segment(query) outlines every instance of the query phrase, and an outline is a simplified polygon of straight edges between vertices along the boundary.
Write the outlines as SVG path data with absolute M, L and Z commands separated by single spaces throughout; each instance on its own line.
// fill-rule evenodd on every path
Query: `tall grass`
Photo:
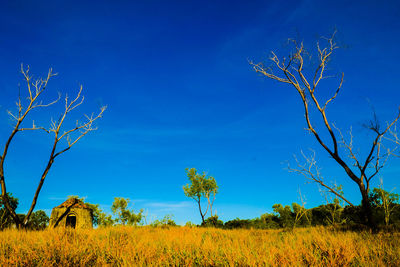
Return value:
M 146 227 L 117 227 L 110 228 L 87 230 L 53 229 L 38 232 L 9 230 L 0 233 L 0 266 L 14 265 L 19 266 L 133 266 L 165 265 L 184 266 L 298 266 L 306 265 L 345 266 L 400 266 L 400 233 L 382 233 L 374 234 L 367 232 L 336 232 L 322 227 L 301 229 L 287 232 L 280 230 L 228 230 L 199 228 L 173 227 L 167 229 Z

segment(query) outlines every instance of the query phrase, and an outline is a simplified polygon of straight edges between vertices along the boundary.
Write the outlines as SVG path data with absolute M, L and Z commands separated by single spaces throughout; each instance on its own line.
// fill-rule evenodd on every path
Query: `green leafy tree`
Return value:
M 296 203 L 292 203 L 292 206 L 282 206 L 281 204 L 277 204 L 273 205 L 273 209 L 275 213 L 279 214 L 280 226 L 286 228 L 294 228 L 297 226 L 307 226 L 311 224 L 311 213 L 303 206 L 305 205 L 300 205 Z
M 98 204 L 84 203 L 89 206 L 92 211 L 92 218 L 93 225 L 102 226 L 102 227 L 111 226 L 115 223 L 111 215 L 104 213 Z
M 224 225 L 223 221 L 219 220 L 217 215 L 215 215 L 207 218 L 201 225 L 201 226 L 205 227 L 209 227 L 222 228 Z
M 4 203 L 3 198 L 4 197 L 0 196 L 0 230 L 2 230 L 6 228 L 11 226 L 13 222 L 13 219 L 10 212 L 9 211 L 5 206 Z M 7 196 L 10 207 L 15 211 L 18 205 L 18 199 L 13 197 L 11 193 L 7 193 Z
M 218 187 L 214 177 L 210 176 L 207 176 L 204 171 L 203 174 L 199 174 L 195 168 L 189 168 L 191 169 L 186 169 L 187 173 L 190 183 L 184 186 L 183 185 L 183 190 L 186 196 L 191 198 L 197 202 L 199 210 L 203 224 L 205 221 L 205 217 L 209 209 L 211 217 L 213 216 L 213 210 L 212 210 L 216 194 L 218 193 Z M 205 211 L 203 211 L 201 201 L 204 197 L 207 201 L 207 205 Z
M 276 215 L 272 214 L 264 213 L 266 214 L 262 214 L 260 218 L 257 220 L 256 220 L 258 228 L 269 229 L 274 229 L 279 228 L 279 219 Z M 260 221 L 260 223 L 257 222 Z
M 142 221 L 143 217 L 143 209 L 140 210 L 137 214 L 132 210 L 128 209 L 128 205 L 130 201 L 127 197 L 127 199 L 120 197 L 115 197 L 111 209 L 115 216 L 116 216 L 116 220 L 115 221 L 123 225 L 136 225 Z
M 35 230 L 43 230 L 47 227 L 49 222 L 49 218 L 46 213 L 42 210 L 38 210 L 32 214 L 28 224 L 28 229 Z
M 290 228 L 288 227 L 293 227 L 294 223 L 294 215 L 292 211 L 290 206 L 287 206 L 289 205 L 284 206 L 281 204 L 274 204 L 273 207 L 273 211 L 278 214 L 279 214 L 280 224 L 281 227 Z
M 396 204 L 399 200 L 399 194 L 391 192 L 389 192 L 383 189 L 383 184 L 381 179 L 381 183 L 378 188 L 374 188 L 370 196 L 373 201 L 374 206 L 378 208 L 383 214 L 385 226 L 389 225 L 391 216 L 393 212 L 397 206 Z
M 113 226 L 115 223 L 115 222 L 112 217 L 112 216 L 104 212 L 100 209 L 99 209 L 97 213 L 97 225 L 103 227 Z

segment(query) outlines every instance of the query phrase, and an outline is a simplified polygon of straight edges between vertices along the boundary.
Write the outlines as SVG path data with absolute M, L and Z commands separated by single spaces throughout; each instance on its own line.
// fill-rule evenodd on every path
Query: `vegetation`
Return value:
M 35 230 L 43 230 L 48 226 L 49 222 L 49 218 L 45 212 L 41 210 L 39 210 L 37 211 L 32 213 L 32 215 L 27 226 L 28 229 Z
M 374 207 L 375 215 L 378 219 L 379 217 L 381 222 L 383 216 L 385 225 L 389 225 L 393 219 L 393 214 L 395 218 L 398 211 L 398 207 L 399 195 L 395 193 L 389 192 L 384 190 L 382 186 L 382 181 L 379 188 L 374 188 L 372 192 L 370 197 L 372 201 Z
M 0 230 L 2 230 L 11 226 L 13 222 L 11 215 L 11 214 L 7 208 L 6 209 L 5 204 L 3 200 L 3 197 L 0 197 Z M 18 204 L 18 199 L 13 197 L 11 193 L 7 193 L 7 197 L 10 207 L 14 210 L 17 208 Z
M 335 195 L 331 200 L 326 196 L 326 204 L 314 208 L 306 209 L 300 193 L 302 204 L 294 203 L 290 205 L 275 204 L 272 208 L 274 213 L 268 213 L 262 214 L 259 218 L 249 219 L 242 219 L 238 218 L 224 222 L 220 220 L 217 215 L 211 216 L 204 220 L 199 226 L 204 227 L 210 227 L 226 229 L 292 229 L 297 227 L 324 226 L 332 226 L 343 229 L 362 229 L 363 217 L 362 206 L 344 206 L 342 200 Z M 372 190 L 370 197 L 373 201 L 372 211 L 376 218 L 376 226 L 382 228 L 389 226 L 400 229 L 400 212 L 399 195 L 394 193 L 387 192 L 381 186 Z M 91 204 L 86 202 L 85 204 L 92 208 L 93 216 L 93 224 L 103 227 L 121 225 L 134 225 L 143 224 L 144 215 L 141 209 L 138 214 L 127 208 L 131 200 L 123 198 L 115 198 L 112 207 L 113 216 L 102 211 L 97 204 Z M 153 221 L 149 226 L 158 227 L 163 227 L 176 226 L 172 215 L 166 215 L 163 219 Z M 189 222 L 186 226 L 191 227 L 196 227 L 193 223 Z M 335 186 L 336 190 L 340 192 L 341 186 Z M 69 196 L 83 200 L 76 196 Z
M 347 231 L 335 231 L 320 227 L 300 229 L 293 231 L 271 230 L 226 230 L 211 228 L 174 227 L 168 228 L 140 227 L 121 227 L 116 227 L 87 230 L 55 229 L 34 232 L 10 230 L 0 232 L 0 266 L 7 266 L 162 266 L 166 265 L 177 266 L 330 266 L 400 266 L 400 233 L 383 233 L 373 234 L 368 231 L 355 232 Z
M 123 198 L 117 197 L 115 197 L 111 209 L 114 214 L 116 217 L 115 222 L 120 224 L 123 225 L 136 225 L 142 221 L 143 215 L 143 210 L 141 210 L 136 214 L 134 211 L 127 208 L 130 201 L 131 200 Z
M 45 212 L 41 210 L 32 213 L 31 218 L 26 226 L 27 229 L 36 230 L 42 230 L 47 227 L 49 222 L 49 218 Z M 15 225 L 10 212 L 6 209 L 1 197 L 0 198 L 0 230 L 5 230 L 3 229 L 9 228 Z M 11 193 L 7 193 L 9 202 L 14 210 L 14 212 L 19 203 L 18 199 L 13 197 Z M 17 214 L 21 221 L 24 220 L 25 214 Z
M 157 220 L 153 221 L 150 225 L 153 227 L 162 227 L 164 228 L 172 226 L 177 226 L 174 220 L 172 219 L 173 215 L 168 214 L 163 217 L 163 219 L 159 220 Z
M 247 219 L 243 220 L 238 218 L 224 223 L 221 227 L 226 229 L 243 228 L 249 229 L 253 228 L 258 229 L 270 229 L 287 228 L 292 229 L 296 227 L 323 226 L 334 226 L 341 229 L 363 229 L 362 224 L 362 206 L 347 206 L 343 208 L 339 206 L 333 207 L 334 204 L 321 205 L 310 209 L 305 209 L 302 211 L 304 215 L 299 219 L 298 213 L 295 209 L 304 209 L 299 205 L 293 202 L 292 206 L 276 204 L 273 207 L 275 213 L 270 214 L 268 213 L 262 215 L 258 218 L 252 219 Z M 391 226 L 400 229 L 400 204 L 395 203 L 392 207 L 392 211 L 390 219 L 390 224 L 386 224 L 383 214 L 383 210 L 379 207 L 373 207 L 373 213 L 381 215 L 377 217 L 377 227 L 381 228 L 385 228 L 385 226 Z M 331 217 L 333 208 L 338 213 L 340 213 L 341 223 L 332 223 Z
M 213 217 L 213 213 L 212 208 L 214 203 L 215 197 L 218 192 L 218 187 L 216 183 L 215 178 L 211 176 L 207 176 L 204 171 L 203 174 L 199 174 L 195 168 L 186 169 L 188 178 L 189 178 L 190 184 L 184 185 L 183 190 L 186 196 L 191 198 L 196 201 L 198 206 L 202 221 L 202 223 L 205 223 L 205 217 L 209 209 L 210 211 L 210 216 Z M 207 204 L 205 211 L 202 208 L 201 202 L 202 198 L 206 198 Z

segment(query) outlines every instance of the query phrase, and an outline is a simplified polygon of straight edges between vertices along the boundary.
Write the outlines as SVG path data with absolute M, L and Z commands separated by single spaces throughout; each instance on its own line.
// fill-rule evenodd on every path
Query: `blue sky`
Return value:
M 286 38 L 299 36 L 311 50 L 319 35 L 329 35 L 337 27 L 338 41 L 344 48 L 338 51 L 331 65 L 332 73 L 345 72 L 345 82 L 341 93 L 328 113 L 334 122 L 345 131 L 351 126 L 361 148 L 371 138 L 362 126 L 371 116 L 371 102 L 383 122 L 393 119 L 399 106 L 400 93 L 397 76 L 399 59 L 398 46 L 400 39 L 400 4 L 394 1 L 95 1 L 7 1 L 2 1 L 0 11 L 0 69 L 1 77 L 0 138 L 4 143 L 12 127 L 5 110 L 13 108 L 22 79 L 19 69 L 21 63 L 29 64 L 34 75 L 44 75 L 50 66 L 59 74 L 51 81 L 46 99 L 56 96 L 58 91 L 73 95 L 82 84 L 86 101 L 79 111 L 71 116 L 72 121 L 84 113 L 91 113 L 103 105 L 109 106 L 103 119 L 98 122 L 99 130 L 90 134 L 56 161 L 48 175 L 36 208 L 49 212 L 69 195 L 79 195 L 109 211 L 114 197 L 126 197 L 132 200 L 134 210 L 145 209 L 150 221 L 171 213 L 179 224 L 191 221 L 199 224 L 200 218 L 194 202 L 183 195 L 182 186 L 187 183 L 185 168 L 194 167 L 215 177 L 221 189 L 214 204 L 218 214 L 223 221 L 235 218 L 253 218 L 271 210 L 274 203 L 288 204 L 298 201 L 298 188 L 306 196 L 308 208 L 324 202 L 315 184 L 307 184 L 303 178 L 285 170 L 285 163 L 302 149 L 316 148 L 319 164 L 326 179 L 343 185 L 347 197 L 357 203 L 360 197 L 356 187 L 323 151 L 319 149 L 313 137 L 304 131 L 305 125 L 300 100 L 292 88 L 264 78 L 252 71 L 247 60 L 266 61 L 270 51 L 285 51 Z M 7 189 L 20 199 L 19 212 L 26 212 L 48 156 L 51 138 L 37 133 L 24 133 L 15 139 L 6 162 Z M 392 158 L 381 175 L 388 190 L 398 187 L 400 160 Z M 37 112 L 27 119 L 45 123 L 60 110 L 54 107 L 48 111 Z M 328 81 L 322 89 L 324 94 L 334 85 Z

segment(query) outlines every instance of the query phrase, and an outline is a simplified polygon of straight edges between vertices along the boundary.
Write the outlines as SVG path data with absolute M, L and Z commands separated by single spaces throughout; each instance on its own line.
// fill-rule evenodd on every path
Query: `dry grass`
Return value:
M 308 266 L 322 265 L 327 266 L 400 266 L 400 233 L 382 233 L 374 234 L 367 232 L 335 232 L 322 227 L 316 228 L 298 229 L 292 232 L 287 232 L 280 230 L 229 230 L 177 227 L 167 229 L 144 227 L 117 227 L 113 228 L 90 230 L 72 230 L 64 229 L 48 230 L 36 232 L 9 230 L 0 233 L 0 266 L 108 266 L 138 266 L 161 265 L 186 266 Z

